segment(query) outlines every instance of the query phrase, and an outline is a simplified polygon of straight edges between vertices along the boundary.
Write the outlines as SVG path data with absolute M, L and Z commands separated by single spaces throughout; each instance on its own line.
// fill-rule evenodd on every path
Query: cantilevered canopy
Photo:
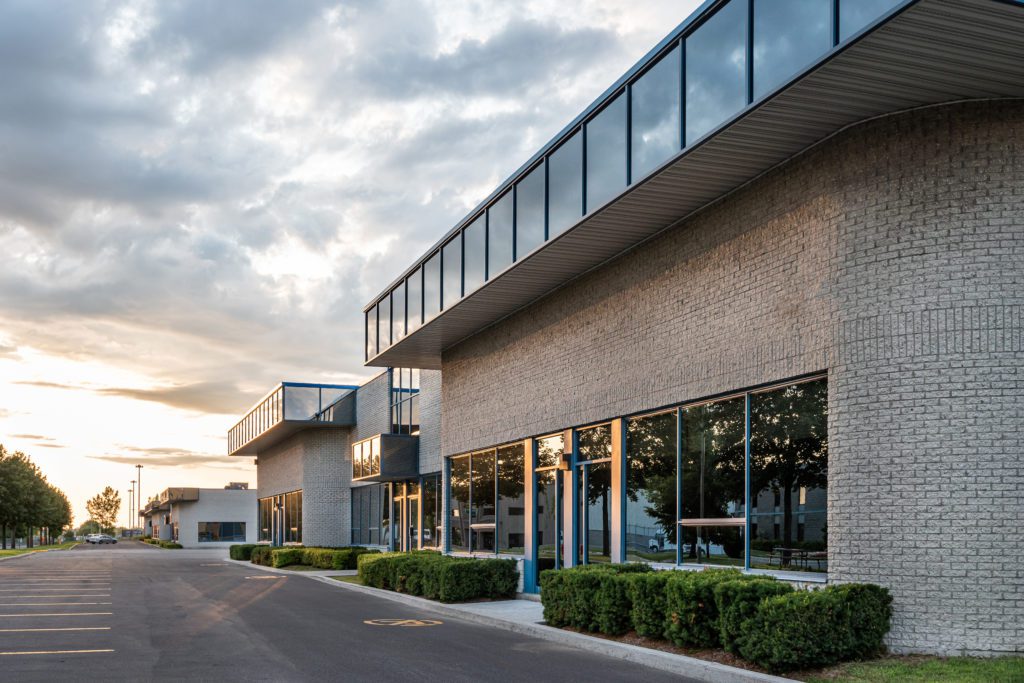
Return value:
M 253 456 L 300 431 L 315 428 L 350 426 L 355 425 L 355 412 L 356 386 L 282 382 L 257 403 L 228 433 L 228 455 Z
M 440 369 L 442 352 L 627 250 L 843 128 L 866 119 L 919 106 L 979 98 L 1024 97 L 1024 5 L 1003 0 L 710 0 L 380 295 L 367 308 L 367 365 Z M 678 101 L 669 92 L 651 100 L 642 78 L 667 81 L 679 74 Z M 648 110 L 659 105 L 678 113 L 678 131 L 666 134 Z M 636 151 L 675 143 L 678 148 L 653 165 Z M 730 68 L 715 70 L 708 57 L 717 57 Z M 565 206 L 579 217 L 565 223 Z M 787 33 L 784 40 L 772 40 L 774 30 Z M 504 241 L 511 234 L 510 253 L 504 256 Z M 621 153 L 615 126 L 621 124 Z

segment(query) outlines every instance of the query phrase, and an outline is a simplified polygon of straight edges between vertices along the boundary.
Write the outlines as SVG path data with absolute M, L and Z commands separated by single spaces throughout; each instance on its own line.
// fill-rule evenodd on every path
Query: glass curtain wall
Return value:
M 392 390 L 391 397 L 392 433 L 401 434 L 418 435 L 420 431 L 419 417 L 420 411 L 420 369 L 394 368 L 391 375 Z
M 611 426 L 606 424 L 576 431 L 578 470 L 577 471 L 576 514 L 577 532 L 576 563 L 581 564 L 610 562 L 611 546 L 610 532 L 611 526 Z
M 422 521 L 422 531 L 421 548 L 435 549 L 440 547 L 440 543 L 442 536 L 442 530 L 441 474 L 436 474 L 422 477 L 421 495 Z
M 524 450 L 522 442 L 449 459 L 450 483 L 450 505 L 449 526 L 451 550 L 461 552 L 522 554 L 524 546 L 525 522 Z
M 382 528 L 386 517 L 384 509 L 386 497 L 387 484 L 372 484 L 353 487 L 351 493 L 351 544 L 356 545 L 382 545 Z
M 623 419 L 625 433 L 623 511 L 612 506 L 612 424 L 575 429 L 575 463 L 562 490 L 563 433 L 535 439 L 534 509 L 525 509 L 524 483 L 525 461 L 521 443 L 450 458 L 451 509 L 449 519 L 452 551 L 496 552 L 518 553 L 533 542 L 537 569 L 559 567 L 563 545 L 561 495 L 573 495 L 574 541 L 573 556 L 577 563 L 608 562 L 613 554 L 612 520 L 621 513 L 625 523 L 623 555 L 627 560 L 825 573 L 827 569 L 827 477 L 828 473 L 827 378 L 818 377 Z M 535 538 L 525 538 L 524 513 L 534 515 Z
M 271 535 L 273 522 L 273 499 L 269 497 L 258 500 L 259 530 L 258 541 L 270 543 L 272 539 Z
M 403 286 L 408 287 L 405 312 L 386 295 L 366 314 L 368 359 L 441 312 L 442 278 L 445 309 L 545 243 L 578 223 L 585 214 L 594 211 L 689 146 L 713 132 L 751 104 L 769 96 L 832 49 L 908 0 L 838 0 L 838 16 L 834 15 L 835 0 L 730 0 L 696 21 L 628 79 L 626 84 L 595 105 L 583 122 L 567 132 L 519 176 L 513 179 L 479 216 L 424 261 L 422 268 L 422 319 L 420 315 L 420 271 L 415 269 Z M 384 330 L 392 318 L 398 329 Z

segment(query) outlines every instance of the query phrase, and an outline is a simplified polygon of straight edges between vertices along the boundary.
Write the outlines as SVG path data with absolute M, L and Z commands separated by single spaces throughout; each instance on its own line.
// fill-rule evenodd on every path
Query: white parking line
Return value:
M 18 651 L 0 652 L 0 656 L 38 655 L 80 654 L 95 653 L 112 653 L 116 651 L 112 649 L 92 649 L 88 650 L 61 650 L 39 651 Z
M 46 603 L 10 603 L 6 605 L 7 607 L 24 606 L 45 606 L 68 605 L 111 605 L 113 602 L 48 602 Z
M 59 617 L 82 616 L 112 616 L 113 612 L 65 612 L 63 613 L 26 613 L 4 614 L 0 614 L 0 617 L 7 618 L 26 617 L 30 618 L 39 617 Z
M 0 589 L 0 592 L 4 593 L 21 592 L 35 594 L 58 594 L 62 593 L 77 594 L 85 592 L 94 593 L 97 591 L 102 591 L 111 590 L 108 588 L 99 588 L 73 589 L 64 588 L 56 589 L 38 589 L 26 588 L 24 589 L 17 588 L 13 589 Z
M 111 630 L 111 627 L 107 626 L 105 627 L 65 627 L 43 628 L 32 628 L 14 629 L 8 628 L 0 629 L 0 633 L 40 632 L 67 631 L 92 631 Z
M 78 592 L 72 592 L 65 594 L 41 593 L 29 593 L 18 595 L 10 595 L 0 596 L 0 600 L 17 599 L 24 599 L 63 598 L 84 597 L 93 598 L 112 597 L 109 593 L 103 594 L 91 593 L 87 595 L 83 595 Z

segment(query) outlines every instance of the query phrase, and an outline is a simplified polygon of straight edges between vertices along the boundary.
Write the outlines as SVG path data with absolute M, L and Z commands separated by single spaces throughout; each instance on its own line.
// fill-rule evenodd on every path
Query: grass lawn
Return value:
M 69 542 L 61 544 L 37 547 L 33 548 L 17 549 L 8 549 L 0 550 L 0 557 L 5 557 L 26 554 L 34 552 L 40 552 L 52 550 L 65 550 L 73 547 L 79 543 L 77 542 Z
M 872 661 L 843 664 L 800 679 L 812 683 L 1010 683 L 1024 682 L 1024 658 L 1018 657 L 987 658 L 955 657 L 946 658 L 923 656 L 894 656 Z

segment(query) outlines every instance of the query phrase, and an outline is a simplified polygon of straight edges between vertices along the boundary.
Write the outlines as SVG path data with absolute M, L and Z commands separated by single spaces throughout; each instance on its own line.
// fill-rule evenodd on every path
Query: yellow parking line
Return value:
M 0 652 L 0 656 L 36 655 L 49 655 L 72 654 L 101 653 L 114 653 L 115 649 L 91 649 L 87 650 L 61 650 L 39 651 L 18 651 Z
M 0 633 L 36 632 L 69 631 L 90 631 L 111 630 L 111 627 L 107 626 L 108 627 L 66 627 L 44 628 L 35 628 L 13 629 L 8 628 L 0 629 Z
M 6 618 L 25 617 L 33 618 L 36 617 L 58 617 L 81 616 L 112 616 L 113 612 L 65 612 L 63 613 L 27 613 L 5 614 L 0 614 L 0 617 Z

